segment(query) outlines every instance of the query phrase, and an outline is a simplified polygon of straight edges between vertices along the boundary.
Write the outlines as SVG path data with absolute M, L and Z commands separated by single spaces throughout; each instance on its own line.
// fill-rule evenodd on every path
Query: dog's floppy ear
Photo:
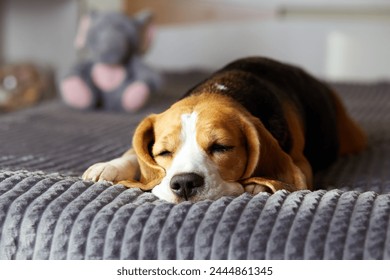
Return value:
M 270 187 L 273 182 L 278 182 L 293 186 L 297 189 L 301 189 L 306 188 L 306 180 L 305 176 L 299 168 L 294 163 L 289 155 L 285 152 L 282 149 L 277 141 L 258 119 L 251 116 L 242 116 L 242 129 L 247 141 L 247 163 L 245 171 L 241 181 L 243 185 L 256 183 L 255 177 L 259 177 L 259 179 L 266 178 L 271 178 L 275 181 L 268 180 L 266 185 L 264 180 L 261 185 L 265 185 L 273 192 L 279 189 L 282 184 L 278 184 L 273 187 Z
M 137 128 L 134 134 L 133 141 L 133 148 L 137 156 L 140 167 L 141 175 L 140 182 L 145 185 L 142 189 L 151 189 L 155 186 L 160 183 L 162 179 L 165 175 L 165 170 L 156 163 L 151 153 L 152 147 L 154 143 L 155 139 L 154 130 L 154 126 L 156 115 L 151 115 L 142 121 Z
M 246 140 L 247 158 L 246 168 L 242 178 L 248 178 L 252 176 L 255 172 L 256 168 L 257 168 L 260 156 L 260 139 L 258 130 L 253 122 L 246 116 L 241 116 L 241 129 L 244 135 Z

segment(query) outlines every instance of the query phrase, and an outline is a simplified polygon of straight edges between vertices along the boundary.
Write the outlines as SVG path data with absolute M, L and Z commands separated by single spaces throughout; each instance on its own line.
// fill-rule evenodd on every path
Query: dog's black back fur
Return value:
M 336 113 L 331 89 L 299 68 L 269 59 L 258 57 L 253 57 L 234 61 L 215 73 L 211 77 L 192 88 L 184 96 L 205 92 L 227 95 L 233 98 L 242 105 L 253 115 L 261 120 L 264 125 L 277 140 L 284 151 L 289 152 L 292 145 L 292 139 L 283 111 L 282 103 L 287 102 L 292 102 L 304 122 L 306 143 L 304 153 L 315 171 L 327 167 L 337 158 L 339 145 L 337 132 Z

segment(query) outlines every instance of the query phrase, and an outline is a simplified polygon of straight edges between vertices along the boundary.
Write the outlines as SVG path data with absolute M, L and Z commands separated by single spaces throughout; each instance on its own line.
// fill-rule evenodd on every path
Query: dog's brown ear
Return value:
M 257 168 L 260 157 L 260 139 L 258 130 L 253 122 L 246 116 L 241 116 L 241 129 L 244 135 L 246 140 L 247 158 L 246 168 L 242 178 L 248 178 L 252 176 L 255 172 Z
M 165 170 L 156 163 L 151 153 L 152 149 L 155 139 L 154 130 L 154 126 L 156 115 L 151 115 L 142 121 L 137 128 L 134 134 L 133 141 L 133 148 L 137 156 L 140 167 L 141 175 L 140 182 L 145 185 L 142 189 L 151 189 L 155 186 L 160 183 L 162 179 L 165 175 Z
M 298 189 L 303 189 L 307 188 L 305 175 L 302 172 L 294 163 L 291 157 L 285 152 L 282 149 L 277 141 L 258 119 L 251 116 L 244 116 L 242 119 L 242 129 L 247 141 L 247 166 L 242 179 L 248 179 L 253 177 L 270 178 L 294 186 Z

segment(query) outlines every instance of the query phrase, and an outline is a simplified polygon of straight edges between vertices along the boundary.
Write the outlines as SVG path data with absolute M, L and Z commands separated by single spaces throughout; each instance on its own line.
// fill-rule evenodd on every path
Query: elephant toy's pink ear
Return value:
M 74 47 L 78 50 L 79 50 L 85 47 L 87 36 L 88 31 L 91 25 L 91 22 L 93 17 L 95 13 L 94 11 L 91 12 L 84 15 L 80 18 L 76 36 L 74 42 Z
M 143 10 L 134 15 L 134 17 L 135 23 L 140 33 L 140 44 L 138 49 L 141 54 L 145 53 L 150 46 L 153 39 L 154 38 L 155 28 L 153 21 L 153 13 L 147 10 Z

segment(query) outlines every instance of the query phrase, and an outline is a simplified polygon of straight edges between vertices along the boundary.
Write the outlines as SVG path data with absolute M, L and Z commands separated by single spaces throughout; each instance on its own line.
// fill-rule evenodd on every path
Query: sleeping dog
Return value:
M 93 165 L 83 174 L 83 179 L 96 181 L 105 180 L 151 191 L 159 198 L 175 203 L 187 200 L 193 202 L 206 199 L 216 199 L 222 196 L 236 196 L 246 192 L 254 194 L 265 191 L 272 193 L 282 189 L 292 191 L 312 188 L 313 173 L 330 165 L 338 156 L 361 151 L 366 145 L 366 138 L 363 132 L 348 115 L 339 98 L 331 89 L 302 70 L 296 67 L 265 58 L 253 57 L 234 61 L 188 91 L 183 98 L 162 113 L 149 116 L 140 123 L 134 134 L 133 147 L 121 157 L 110 161 Z

